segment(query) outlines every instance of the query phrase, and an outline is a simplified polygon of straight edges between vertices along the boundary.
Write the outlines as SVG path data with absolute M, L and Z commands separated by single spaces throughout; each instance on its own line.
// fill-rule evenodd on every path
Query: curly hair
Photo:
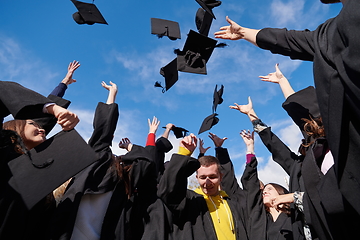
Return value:
M 302 119 L 305 123 L 303 129 L 304 127 L 304 130 L 308 136 L 306 139 L 302 139 L 302 142 L 299 148 L 299 153 L 305 156 L 307 148 L 312 145 L 315 141 L 317 139 L 326 136 L 324 126 L 321 117 L 314 118 L 310 116 L 310 119 L 302 118 Z

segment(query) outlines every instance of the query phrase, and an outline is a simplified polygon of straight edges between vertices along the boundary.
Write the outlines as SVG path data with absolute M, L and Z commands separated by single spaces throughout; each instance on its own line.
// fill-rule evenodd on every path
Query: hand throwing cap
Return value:
M 74 0 L 71 0 L 74 4 L 78 10 L 79 11 L 73 14 L 73 19 L 79 24 L 84 24 L 93 25 L 94 23 L 107 24 L 108 24 L 98 9 L 95 5 L 96 4 L 82 2 Z
M 165 88 L 158 82 L 156 82 L 154 86 L 163 88 L 162 92 L 164 93 L 164 92 L 168 90 L 177 82 L 178 78 L 177 62 L 177 58 L 175 58 L 175 59 L 165 66 L 160 69 L 160 73 L 165 79 Z
M 215 6 L 216 7 L 220 6 L 222 2 L 221 1 L 211 0 L 196 0 L 197 3 L 207 12 L 215 19 L 216 19 L 214 14 L 212 10 Z
M 223 98 L 222 98 L 224 86 L 222 84 L 221 87 L 218 91 L 217 88 L 217 84 L 214 91 L 213 100 L 213 113 L 215 113 L 217 108 L 217 105 L 221 104 L 223 102 Z
M 215 113 L 205 118 L 202 124 L 198 133 L 198 134 L 202 134 L 201 133 L 209 130 L 215 125 L 219 122 L 219 118 L 215 116 L 217 116 L 219 115 Z
M 164 37 L 162 36 L 167 36 L 168 38 L 172 40 L 181 39 L 180 28 L 178 22 L 156 18 L 151 18 L 151 34 L 155 34 L 156 35 L 160 38 Z
M 217 41 L 194 31 L 190 30 L 186 41 L 184 47 L 182 51 L 177 51 L 177 70 L 179 71 L 192 73 L 203 74 L 207 74 L 206 68 L 206 64 L 210 57 L 215 47 L 216 47 Z
M 47 140 L 35 148 L 30 150 L 27 154 L 22 155 L 8 163 L 10 169 L 13 175 L 9 181 L 10 186 L 20 194 L 26 206 L 30 209 L 43 198 L 59 186 L 89 165 L 97 160 L 95 152 L 74 129 L 67 132 L 62 131 Z

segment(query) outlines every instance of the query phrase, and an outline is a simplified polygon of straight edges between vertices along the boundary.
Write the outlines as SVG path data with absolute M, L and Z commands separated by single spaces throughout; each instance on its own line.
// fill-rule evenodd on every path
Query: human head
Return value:
M 202 190 L 206 195 L 210 196 L 214 196 L 218 195 L 221 182 L 222 178 L 222 175 L 220 169 L 220 165 L 219 161 L 216 157 L 210 156 L 203 156 L 199 158 L 200 166 L 200 167 L 197 171 L 196 177 Z
M 289 192 L 287 189 L 280 185 L 275 183 L 269 183 L 265 185 L 263 191 L 263 202 L 267 211 L 269 211 L 269 209 L 271 206 L 273 198 L 274 198 L 277 196 L 285 194 L 288 194 Z M 282 211 L 288 214 L 290 214 L 290 208 L 289 204 L 282 204 L 282 206 L 277 207 Z
M 46 140 L 45 131 L 41 126 L 34 121 L 29 119 L 27 120 L 12 120 L 4 123 L 3 125 L 3 129 L 10 130 L 12 130 L 18 133 L 18 134 L 21 138 L 27 150 L 29 150 L 37 146 Z

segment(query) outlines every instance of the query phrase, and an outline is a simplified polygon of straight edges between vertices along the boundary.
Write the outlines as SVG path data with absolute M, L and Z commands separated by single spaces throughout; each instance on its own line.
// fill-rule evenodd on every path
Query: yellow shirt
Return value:
M 203 195 L 210 213 L 213 223 L 217 237 L 217 239 L 222 240 L 236 240 L 235 229 L 231 211 L 227 202 L 224 198 L 228 196 L 224 191 L 220 191 L 218 196 L 207 196 L 199 187 L 194 191 L 197 193 Z

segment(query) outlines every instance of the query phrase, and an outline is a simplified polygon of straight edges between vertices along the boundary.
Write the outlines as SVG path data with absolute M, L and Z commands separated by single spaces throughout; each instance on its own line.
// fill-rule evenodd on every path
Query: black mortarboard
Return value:
M 202 134 L 201 133 L 211 129 L 212 127 L 212 126 L 216 125 L 219 121 L 219 118 L 215 116 L 217 116 L 219 115 L 215 113 L 205 118 L 202 124 L 198 133 L 198 134 Z
M 186 136 L 189 131 L 181 127 L 179 127 L 173 126 L 171 129 L 176 137 L 177 138 L 182 138 Z M 162 127 L 165 128 L 167 127 Z
M 180 39 L 181 37 L 179 23 L 173 21 L 155 18 L 151 18 L 151 34 L 155 34 L 160 38 L 164 37 L 162 36 L 166 36 L 170 39 L 173 40 Z
M 176 51 L 177 55 L 177 69 L 178 71 L 194 73 L 201 74 L 207 74 L 206 68 L 206 64 L 210 57 L 217 43 L 217 40 L 208 37 L 194 31 L 190 30 L 186 41 L 184 47 L 182 51 Z
M 215 19 L 216 19 L 214 14 L 212 10 L 213 8 L 221 5 L 221 1 L 211 0 L 196 0 L 197 3 L 207 12 Z
M 47 140 L 35 148 L 31 149 L 27 154 L 22 155 L 8 163 L 10 169 L 13 175 L 9 181 L 9 183 L 21 196 L 26 206 L 30 209 L 43 198 L 59 186 L 89 165 L 97 160 L 95 152 L 74 129 L 67 132 L 62 131 Z
M 281 106 L 286 110 L 288 114 L 299 127 L 305 137 L 307 137 L 307 133 L 304 131 L 304 127 L 305 121 L 301 120 L 304 118 L 306 119 L 315 118 L 320 118 L 320 110 L 318 104 L 316 92 L 315 88 L 312 86 L 310 86 L 297 92 L 289 96 L 286 100 Z
M 82 2 L 74 0 L 71 0 L 74 4 L 78 10 L 79 11 L 73 14 L 73 19 L 79 24 L 84 24 L 93 25 L 94 23 L 107 24 L 108 24 L 102 15 L 99 10 L 95 5 L 96 4 Z
M 213 113 L 215 113 L 217 108 L 217 105 L 221 104 L 223 101 L 222 97 L 223 93 L 224 86 L 222 84 L 221 87 L 218 91 L 217 88 L 217 84 L 214 91 L 213 100 Z
M 165 79 L 165 88 L 158 82 L 156 82 L 154 86 L 163 88 L 162 92 L 164 93 L 164 92 L 168 90 L 177 82 L 178 78 L 177 62 L 177 58 L 175 58 L 175 59 L 165 66 L 160 69 L 160 73 Z
M 203 35 L 208 36 L 212 22 L 213 19 L 211 15 L 202 8 L 199 8 L 196 14 L 195 21 L 197 28 L 199 33 Z

